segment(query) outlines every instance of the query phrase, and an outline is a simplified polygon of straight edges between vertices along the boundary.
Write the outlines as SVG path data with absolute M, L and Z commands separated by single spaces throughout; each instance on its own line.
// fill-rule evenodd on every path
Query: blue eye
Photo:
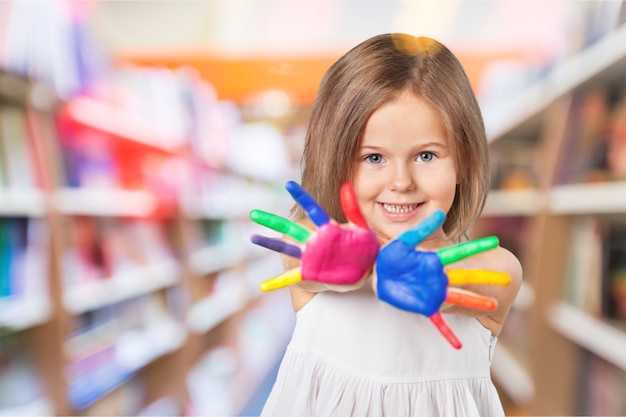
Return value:
M 429 162 L 433 160 L 435 158 L 435 154 L 431 152 L 421 152 L 418 156 L 418 160 L 425 162 Z
M 365 157 L 365 160 L 373 164 L 379 164 L 383 162 L 383 158 L 382 155 L 378 154 L 372 154 Z

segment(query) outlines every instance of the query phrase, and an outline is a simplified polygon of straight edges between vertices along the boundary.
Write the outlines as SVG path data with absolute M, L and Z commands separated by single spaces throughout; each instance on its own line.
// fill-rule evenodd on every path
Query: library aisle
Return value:
M 491 373 L 508 415 L 626 415 L 626 47 L 626 8 L 621 1 L 569 2 L 482 2 L 460 1 L 429 8 L 425 2 L 385 1 L 319 2 L 16 1 L 0 1 L 0 415 L 57 416 L 258 416 L 273 382 L 295 320 L 287 290 L 261 294 L 257 284 L 283 271 L 279 256 L 249 243 L 251 234 L 268 232 L 248 219 L 251 208 L 288 216 L 293 203 L 283 186 L 288 179 L 298 180 L 307 118 L 322 74 L 340 54 L 369 35 L 419 25 L 447 39 L 467 70 L 481 104 L 490 143 L 492 190 L 472 238 L 493 234 L 522 260 L 525 279 L 496 349 Z M 508 21 L 517 30 L 530 20 L 537 28 L 527 36 L 502 32 Z
M 240 107 L 217 96 L 214 86 L 190 66 L 176 70 L 117 64 L 91 33 L 82 4 L 68 5 L 62 2 L 2 2 L 2 68 L 0 76 L 0 415 L 237 415 L 241 412 L 258 413 L 265 387 L 284 350 L 293 324 L 293 312 L 286 291 L 261 297 L 258 282 L 282 271 L 279 258 L 251 245 L 248 236 L 261 230 L 246 216 L 253 207 L 286 214 L 291 205 L 282 186 L 295 170 L 279 125 L 247 118 Z M 42 27 L 41 33 L 25 33 L 23 27 Z M 273 154 L 273 160 L 258 158 L 259 150 Z

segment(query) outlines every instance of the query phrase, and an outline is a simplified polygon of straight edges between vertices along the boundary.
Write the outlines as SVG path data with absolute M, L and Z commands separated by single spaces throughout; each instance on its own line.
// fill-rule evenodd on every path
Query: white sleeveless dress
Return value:
M 261 417 L 372 417 L 376 416 L 397 417 L 411 416 L 430 417 L 484 417 L 505 416 L 499 397 L 490 377 L 490 362 L 497 339 L 475 319 L 454 315 L 443 315 L 446 321 L 464 346 L 459 350 L 453 349 L 427 317 L 397 309 L 377 299 L 369 287 L 347 293 L 325 292 L 318 294 L 297 313 L 296 325 L 273 387 L 262 412 Z

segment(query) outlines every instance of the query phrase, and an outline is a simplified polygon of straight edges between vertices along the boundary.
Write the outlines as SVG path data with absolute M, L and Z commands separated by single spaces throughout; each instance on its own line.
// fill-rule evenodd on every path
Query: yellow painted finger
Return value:
M 271 279 L 262 282 L 259 286 L 260 290 L 265 292 L 283 288 L 301 281 L 301 272 L 300 268 L 295 268 L 285 272 L 281 275 Z
M 449 285 L 485 284 L 490 285 L 496 285 L 505 286 L 510 283 L 510 278 L 508 274 L 502 272 L 486 270 L 475 270 L 455 269 L 446 271 L 449 281 Z

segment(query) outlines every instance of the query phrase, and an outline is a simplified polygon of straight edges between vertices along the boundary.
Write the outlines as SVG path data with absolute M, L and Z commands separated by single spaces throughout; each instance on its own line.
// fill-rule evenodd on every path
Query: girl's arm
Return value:
M 505 272 L 510 278 L 510 282 L 507 286 L 489 285 L 467 285 L 459 288 L 478 294 L 494 298 L 498 303 L 497 310 L 488 312 L 443 303 L 441 312 L 464 315 L 470 317 L 475 317 L 495 336 L 499 335 L 506 317 L 519 290 L 522 279 L 522 268 L 519 261 L 511 252 L 504 248 L 498 247 L 491 250 L 469 257 L 450 266 L 454 268 L 489 270 Z

